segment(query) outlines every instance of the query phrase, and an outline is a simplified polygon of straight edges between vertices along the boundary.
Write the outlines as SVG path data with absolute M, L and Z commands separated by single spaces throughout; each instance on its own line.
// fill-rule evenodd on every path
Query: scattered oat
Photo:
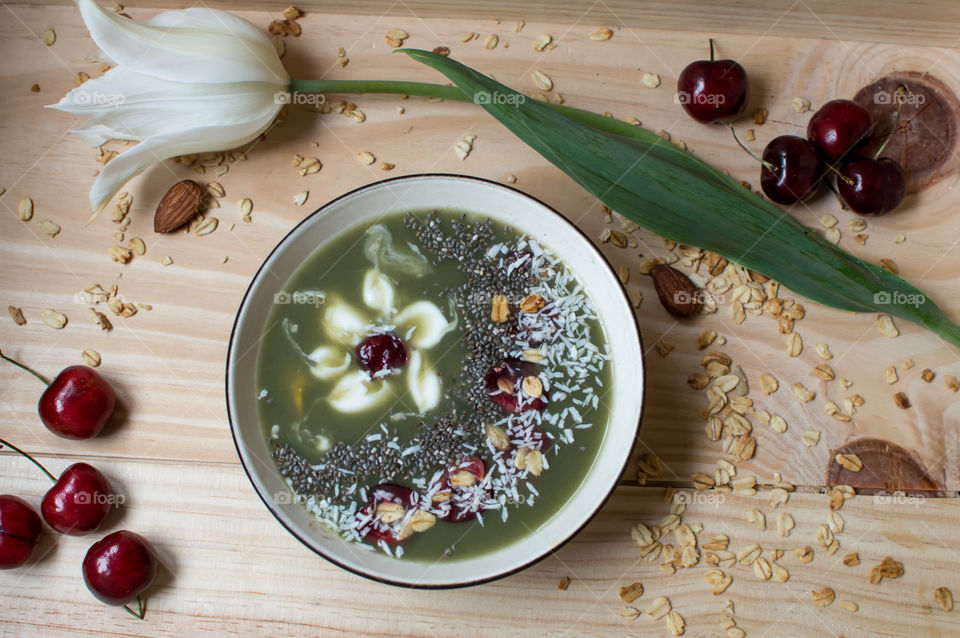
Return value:
M 895 405 L 899 408 L 904 409 L 908 409 L 912 406 L 906 394 L 902 392 L 897 392 L 899 393 L 894 394 L 894 399 Z
M 764 124 L 767 119 L 768 115 L 768 109 L 762 107 L 755 110 L 754 117 L 753 119 L 755 124 L 760 125 Z
M 777 527 L 778 535 L 782 537 L 788 537 L 791 531 L 795 526 L 795 522 L 792 516 L 788 513 L 782 513 L 778 516 L 777 523 Z
M 86 364 L 91 367 L 98 367 L 101 363 L 101 358 L 100 354 L 96 351 L 91 349 L 84 349 L 81 353 L 81 357 Z
M 640 611 L 636 607 L 628 606 L 622 606 L 619 612 L 620 616 L 626 620 L 631 621 L 636 619 L 640 615 Z
M 859 565 L 860 563 L 858 552 L 853 552 L 844 556 L 842 561 L 845 566 L 851 567 Z
M 756 137 L 754 129 L 750 128 L 752 129 L 747 129 L 746 133 L 745 134 L 745 141 L 750 142 L 755 141 Z
M 885 269 L 894 274 L 898 274 L 900 273 L 898 265 L 892 259 L 884 258 L 880 258 L 880 266 Z
M 457 141 L 454 146 L 457 157 L 461 160 L 465 160 L 469 155 L 471 153 L 476 136 L 474 135 L 466 135 Z
M 794 357 L 798 356 L 802 351 L 803 346 L 802 339 L 799 334 L 795 332 L 792 332 L 787 335 L 786 346 L 787 352 L 789 356 Z
M 22 221 L 28 221 L 33 217 L 34 209 L 34 204 L 31 198 L 25 197 L 19 201 L 18 208 L 18 212 L 19 216 Z
M 134 237 L 129 240 L 128 245 L 131 252 L 136 255 L 141 256 L 146 253 L 146 247 L 145 243 L 142 238 Z
M 825 233 L 825 239 L 830 243 L 837 246 L 841 238 L 841 232 L 836 228 L 829 228 Z
M 772 375 L 768 373 L 762 373 L 760 376 L 760 386 L 762 391 L 765 395 L 769 395 L 777 391 L 779 386 L 778 380 Z
M 503 323 L 509 319 L 510 315 L 509 305 L 507 299 L 504 295 L 496 295 L 492 298 L 491 307 L 491 320 L 497 323 Z
M 833 589 L 827 587 L 820 590 L 811 592 L 813 599 L 813 605 L 820 607 L 825 607 L 831 605 L 835 599 L 835 593 Z
M 304 204 L 307 200 L 309 196 L 309 191 L 302 191 L 293 196 L 292 202 L 296 205 L 300 206 Z
M 363 151 L 355 155 L 358 161 L 365 165 L 371 165 L 376 161 L 376 157 L 372 153 L 368 151 Z
M 642 83 L 649 88 L 655 88 L 659 87 L 661 83 L 661 79 L 659 75 L 655 73 L 645 72 L 642 76 Z
M 902 233 L 896 236 L 893 240 L 895 244 L 900 244 L 905 242 L 906 240 L 906 235 Z
M 758 531 L 764 531 L 766 528 L 766 519 L 764 513 L 756 509 L 748 511 L 748 521 L 752 523 L 756 527 Z
M 638 582 L 635 582 L 630 585 L 619 587 L 619 597 L 622 602 L 626 603 L 630 603 L 637 599 L 645 592 L 642 584 Z
M 161 259 L 161 264 L 164 266 L 168 266 L 173 264 L 174 263 L 172 257 L 168 256 L 166 256 Z
M 550 77 L 540 71 L 536 70 L 532 72 L 531 76 L 535 85 L 541 90 L 546 91 L 551 91 L 553 88 L 553 83 Z
M 16 325 L 25 325 L 27 322 L 24 316 L 21 308 L 12 305 L 8 306 L 8 311 L 11 317 Z
M 56 34 L 53 28 L 47 28 L 42 35 L 42 39 L 45 45 L 49 47 L 55 43 L 56 39 Z
M 950 375 L 944 375 L 944 380 L 945 384 L 951 391 L 956 392 L 960 389 L 960 380 L 958 380 L 956 376 Z
M 61 228 L 58 224 L 48 219 L 46 219 L 39 222 L 39 225 L 42 231 L 52 237 L 56 237 L 56 235 L 60 233 Z
M 816 352 L 822 359 L 827 360 L 832 359 L 833 356 L 830 350 L 828 345 L 824 343 L 818 343 L 815 347 Z
M 204 217 L 196 227 L 195 232 L 196 236 L 202 236 L 210 234 L 216 230 L 218 226 L 218 219 L 215 217 Z
M 646 612 L 649 616 L 655 620 L 659 620 L 665 616 L 671 611 L 672 607 L 668 598 L 666 597 L 658 597 L 652 601 L 650 606 Z
M 41 313 L 41 318 L 43 322 L 51 328 L 60 329 L 64 328 L 68 322 L 67 317 L 63 314 L 52 309 L 44 309 Z
M 934 593 L 934 601 L 945 611 L 952 611 L 953 607 L 953 598 L 951 590 L 947 587 L 941 586 L 936 589 Z
M 798 113 L 804 113 L 810 110 L 811 103 L 807 98 L 803 97 L 794 97 L 791 104 L 793 109 Z
M 856 602 L 848 600 L 840 600 L 837 604 L 839 608 L 852 612 L 856 612 L 860 609 Z
M 552 41 L 552 36 L 548 34 L 541 34 L 535 41 L 533 45 L 533 49 L 537 51 L 543 51 Z
M 820 218 L 820 223 L 826 228 L 832 228 L 836 226 L 838 222 L 838 220 L 834 215 L 830 214 L 825 214 Z
M 801 440 L 807 447 L 811 447 L 817 445 L 820 439 L 821 435 L 821 431 L 811 430 L 806 430 L 801 435 Z
M 863 466 L 862 462 L 856 454 L 852 453 L 838 453 L 835 457 L 836 462 L 846 469 L 852 472 L 859 472 L 862 470 Z
M 241 219 L 243 222 L 250 223 L 251 221 L 251 216 L 253 208 L 253 204 L 252 200 L 248 198 L 245 198 L 239 202 L 239 207 L 241 214 Z
M 793 388 L 794 394 L 804 402 L 808 402 L 812 401 L 816 397 L 816 393 L 811 391 L 805 387 L 802 383 L 796 382 Z
M 775 508 L 782 504 L 789 502 L 789 492 L 785 489 L 781 487 L 776 487 L 771 490 L 769 500 L 771 507 Z
M 784 418 L 778 414 L 773 414 L 770 418 L 770 428 L 774 431 L 781 434 L 787 431 L 788 426 Z
M 795 549 L 793 553 L 800 561 L 804 563 L 808 563 L 812 561 L 814 557 L 814 553 L 813 549 L 809 546 L 805 546 L 800 548 Z
M 128 263 L 132 258 L 132 254 L 130 250 L 118 245 L 114 245 L 108 249 L 108 253 L 113 261 L 124 264 Z
M 668 628 L 674 636 L 680 636 L 684 634 L 685 630 L 685 622 L 681 615 L 676 611 L 672 609 L 667 616 L 667 626 Z
M 876 322 L 878 327 L 883 334 L 891 338 L 896 337 L 900 334 L 899 330 L 897 329 L 891 316 L 887 314 L 878 314 Z
M 884 373 L 884 377 L 885 381 L 889 384 L 895 384 L 899 380 L 895 366 L 891 366 L 886 369 Z
M 594 30 L 589 33 L 590 40 L 597 41 L 606 41 L 612 38 L 613 32 L 610 28 L 602 27 Z
M 499 40 L 498 36 L 495 34 L 491 34 L 487 36 L 484 42 L 484 48 L 491 50 L 496 48 Z
M 819 378 L 823 380 L 829 381 L 834 379 L 836 375 L 834 371 L 831 366 L 825 363 L 817 365 L 814 369 L 814 374 Z
M 562 591 L 567 590 L 571 582 L 570 576 L 564 576 L 560 581 L 558 585 L 558 589 Z

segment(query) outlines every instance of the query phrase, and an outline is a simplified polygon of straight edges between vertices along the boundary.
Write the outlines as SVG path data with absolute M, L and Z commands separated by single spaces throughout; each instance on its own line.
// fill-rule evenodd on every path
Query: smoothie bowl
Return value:
M 383 582 L 413 587 L 453 587 L 480 583 L 515 572 L 539 560 L 575 535 L 596 513 L 614 490 L 633 450 L 644 399 L 643 349 L 633 309 L 616 275 L 590 241 L 559 213 L 520 191 L 481 179 L 452 175 L 417 175 L 376 182 L 333 200 L 302 221 L 275 248 L 252 281 L 239 310 L 230 343 L 226 375 L 228 414 L 239 456 L 255 489 L 273 515 L 306 546 L 343 568 Z

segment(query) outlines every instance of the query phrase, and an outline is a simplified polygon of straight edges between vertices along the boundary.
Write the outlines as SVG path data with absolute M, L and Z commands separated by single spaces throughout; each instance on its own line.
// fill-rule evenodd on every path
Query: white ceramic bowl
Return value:
M 424 174 L 390 179 L 364 186 L 327 203 L 297 225 L 270 254 L 256 274 L 240 306 L 230 341 L 226 372 L 227 411 L 240 459 L 256 491 L 279 522 L 310 549 L 347 570 L 383 582 L 406 586 L 434 588 L 472 585 L 507 575 L 537 562 L 574 536 L 596 514 L 614 490 L 633 450 L 642 411 L 645 383 L 643 353 L 639 329 L 632 307 L 616 274 L 587 237 L 564 217 L 538 200 L 515 189 L 479 178 L 442 174 Z M 329 239 L 354 226 L 368 224 L 387 213 L 433 208 L 466 210 L 491 217 L 533 237 L 559 255 L 583 283 L 597 307 L 612 349 L 613 402 L 609 422 L 596 458 L 583 483 L 555 515 L 523 539 L 486 555 L 471 558 L 446 560 L 432 564 L 396 559 L 354 546 L 321 526 L 305 508 L 293 501 L 290 490 L 274 465 L 258 417 L 255 386 L 256 361 L 259 343 L 275 296 L 304 261 Z

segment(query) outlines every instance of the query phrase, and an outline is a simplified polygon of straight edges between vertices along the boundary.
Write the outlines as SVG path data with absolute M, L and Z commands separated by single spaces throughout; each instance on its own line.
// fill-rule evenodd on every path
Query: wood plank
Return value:
M 238 633 L 335 635 L 341 633 L 407 636 L 447 635 L 455 622 L 459 633 L 500 636 L 504 622 L 515 632 L 539 635 L 671 635 L 645 615 L 629 623 L 619 617 L 618 587 L 639 581 L 646 591 L 634 604 L 644 611 L 657 596 L 667 596 L 687 622 L 687 636 L 717 635 L 715 620 L 727 599 L 734 600 L 736 623 L 751 635 L 853 635 L 900 636 L 911 632 L 926 636 L 952 636 L 954 617 L 933 605 L 933 590 L 942 585 L 960 591 L 960 560 L 952 549 L 953 532 L 960 521 L 960 508 L 954 499 L 878 504 L 873 497 L 857 497 L 840 511 L 847 520 L 839 552 L 830 557 L 817 545 L 814 532 L 828 510 L 826 497 L 798 493 L 776 511 L 768 506 L 765 493 L 752 498 L 727 495 L 722 502 L 689 492 L 685 523 L 702 522 L 701 542 L 715 534 L 728 534 L 734 551 L 751 543 L 789 551 L 779 562 L 790 571 L 790 579 L 782 584 L 758 581 L 749 567 L 730 568 L 734 582 L 721 597 L 710 596 L 703 563 L 667 577 L 656 563 L 642 560 L 628 530 L 640 519 L 652 524 L 669 512 L 660 488 L 622 487 L 597 518 L 575 540 L 536 566 L 501 581 L 465 590 L 425 592 L 379 585 L 350 574 L 309 553 L 277 524 L 254 496 L 239 465 L 217 464 L 196 468 L 165 462 L 97 461 L 127 502 L 109 519 L 110 529 L 127 528 L 151 538 L 166 565 L 158 585 L 149 591 L 148 616 L 144 623 L 98 603 L 84 589 L 78 566 L 93 538 L 44 537 L 45 556 L 22 570 L 0 572 L 6 602 L 0 630 L 16 634 L 42 630 L 45 635 L 83 635 L 85 627 L 128 635 L 218 635 Z M 0 458 L 5 490 L 20 494 L 36 505 L 49 482 L 24 460 L 4 454 Z M 905 576 L 873 586 L 866 583 L 869 567 L 889 555 L 905 564 Z M 834 588 L 838 598 L 858 601 L 861 610 L 854 614 L 834 606 L 813 608 L 809 590 L 827 586 Z M 790 511 L 798 525 L 789 538 L 778 538 L 774 523 L 777 511 Z M 767 512 L 768 530 L 759 533 L 745 518 L 752 507 Z M 815 561 L 803 565 L 789 552 L 806 544 L 815 548 Z M 842 555 L 858 550 L 862 565 L 851 568 L 839 564 Z M 42 458 L 55 473 L 67 465 L 63 459 Z M 556 586 L 565 575 L 573 579 L 568 591 Z
M 430 0 L 410 0 L 400 4 L 386 0 L 356 0 L 348 5 L 351 12 L 358 15 L 404 19 L 413 16 L 423 19 L 452 18 L 509 22 L 538 19 L 589 29 L 603 25 L 626 31 L 638 29 L 665 30 L 694 30 L 711 35 L 730 33 L 776 37 L 814 37 L 829 40 L 867 41 L 927 46 L 956 46 L 958 42 L 953 26 L 960 18 L 956 4 L 943 0 L 924 0 L 908 3 L 891 0 L 832 2 L 824 0 L 765 2 L 758 0 L 728 0 L 656 2 L 632 2 L 628 0 L 611 0 L 601 3 L 583 3 L 570 0 L 525 2 L 521 4 L 498 0 L 470 0 L 454 3 L 440 3 Z M 285 0 L 210 0 L 205 6 L 230 10 L 270 11 L 277 14 L 290 3 Z M 309 13 L 335 14 L 343 11 L 345 5 L 327 0 L 305 0 L 295 5 Z M 150 7 L 183 8 L 183 3 L 175 0 L 151 0 Z M 69 0 L 40 0 L 40 4 L 69 4 Z

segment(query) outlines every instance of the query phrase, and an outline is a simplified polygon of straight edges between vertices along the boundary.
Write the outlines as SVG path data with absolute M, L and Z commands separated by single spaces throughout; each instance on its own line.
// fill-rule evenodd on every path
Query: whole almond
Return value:
M 655 289 L 662 305 L 671 314 L 677 317 L 684 318 L 694 315 L 700 310 L 701 304 L 700 292 L 696 285 L 685 275 L 673 267 L 663 264 L 656 264 L 650 269 Z
M 154 230 L 158 233 L 166 233 L 175 231 L 192 218 L 198 211 L 203 193 L 203 189 L 195 182 L 191 180 L 183 180 L 170 188 L 161 200 L 156 210 L 154 221 Z

